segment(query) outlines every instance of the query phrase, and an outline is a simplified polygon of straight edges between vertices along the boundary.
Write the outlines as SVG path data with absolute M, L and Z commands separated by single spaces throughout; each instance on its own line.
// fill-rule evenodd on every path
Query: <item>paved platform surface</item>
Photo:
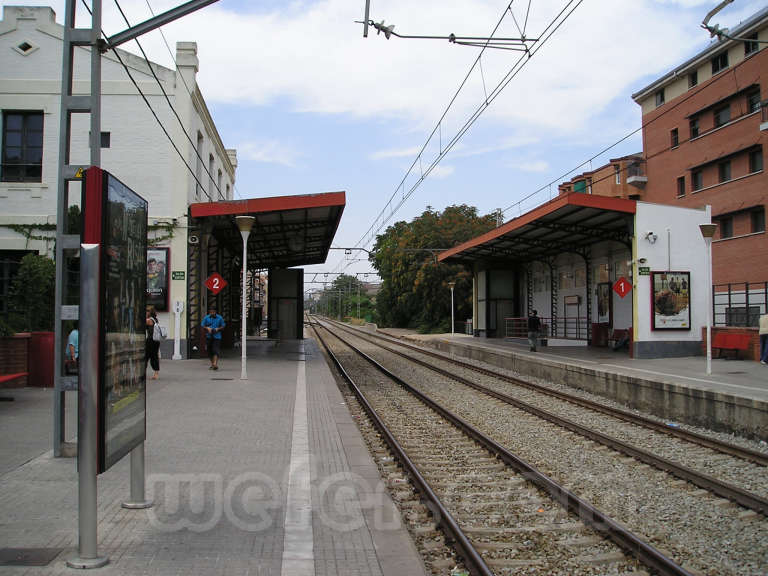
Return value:
M 98 478 L 99 553 L 109 557 L 111 563 L 88 574 L 294 575 L 424 575 L 423 565 L 381 481 L 375 465 L 314 340 L 289 343 L 249 342 L 248 381 L 240 381 L 240 358 L 223 359 L 220 371 L 209 371 L 205 360 L 161 361 L 160 381 L 148 380 L 147 494 L 156 504 L 148 510 L 126 510 L 119 505 L 129 496 L 129 462 L 127 457 Z M 52 390 L 15 390 L 25 401 L 0 403 L 3 441 L 0 466 L 0 547 L 62 549 L 46 567 L 0 566 L 0 574 L 78 574 L 64 563 L 77 553 L 77 480 L 75 459 L 53 458 L 50 449 L 50 398 Z M 76 393 L 68 393 L 69 406 L 76 405 Z
M 527 340 L 523 341 L 487 338 L 478 338 L 462 334 L 419 334 L 412 330 L 387 328 L 379 331 L 396 336 L 425 341 L 434 340 L 452 341 L 468 347 L 513 351 L 519 355 L 566 362 L 572 364 L 595 367 L 619 374 L 645 378 L 672 384 L 680 384 L 703 390 L 720 392 L 768 402 L 768 366 L 751 360 L 712 359 L 712 375 L 706 375 L 706 357 L 702 356 L 676 358 L 638 359 L 630 358 L 626 350 L 615 352 L 609 348 L 575 347 L 539 347 L 536 353 L 529 351 Z

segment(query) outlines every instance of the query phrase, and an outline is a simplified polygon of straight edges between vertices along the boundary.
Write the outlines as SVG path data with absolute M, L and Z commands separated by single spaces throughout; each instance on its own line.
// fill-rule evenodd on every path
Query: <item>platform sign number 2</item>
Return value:
M 622 299 L 630 292 L 632 287 L 628 280 L 622 276 L 613 284 L 613 289 Z
M 217 294 L 226 287 L 228 283 L 226 281 L 219 273 L 213 273 L 205 282 L 205 286 L 215 295 Z

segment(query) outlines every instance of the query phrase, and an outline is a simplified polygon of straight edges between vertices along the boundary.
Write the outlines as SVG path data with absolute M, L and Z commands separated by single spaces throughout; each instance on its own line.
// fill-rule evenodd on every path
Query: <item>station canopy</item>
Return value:
M 329 249 L 339 224 L 345 204 L 345 192 L 332 192 L 321 194 L 286 196 L 190 204 L 190 217 L 201 220 L 202 227 L 214 236 L 219 244 L 228 246 L 231 253 L 238 254 L 242 251 L 242 238 L 235 220 L 235 216 L 253 216 L 255 220 L 248 242 L 248 268 L 288 267 L 322 263 L 326 260 Z
M 440 262 L 470 264 L 475 262 L 498 263 L 542 261 L 566 252 L 582 252 L 595 243 L 612 240 L 631 247 L 636 207 L 637 201 L 573 192 L 554 199 L 547 203 L 486 233 L 443 252 L 438 257 Z

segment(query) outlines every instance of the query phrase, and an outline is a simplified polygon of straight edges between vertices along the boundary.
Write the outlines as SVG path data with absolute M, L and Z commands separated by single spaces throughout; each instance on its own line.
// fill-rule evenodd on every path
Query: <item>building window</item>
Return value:
M 699 117 L 695 117 L 690 119 L 689 123 L 690 129 L 690 137 L 691 139 L 695 138 L 699 136 Z
M 3 113 L 2 150 L 2 182 L 42 182 L 43 130 L 43 111 L 8 111 Z
M 725 309 L 726 323 L 727 326 L 738 326 L 743 327 L 752 326 L 757 327 L 759 323 L 760 310 L 760 306 L 750 306 L 748 310 L 743 306 L 741 307 L 728 307 Z
M 660 89 L 662 90 L 658 90 L 655 94 L 655 104 L 657 108 L 665 103 L 665 98 L 664 89 Z
M 731 178 L 731 163 L 729 159 L 728 161 L 722 162 L 718 164 L 718 168 L 719 182 L 721 183 L 729 181 Z
M 698 84 L 698 75 L 697 71 L 692 71 L 688 76 L 688 85 L 690 89 Z
M 758 36 L 756 32 L 751 35 L 746 37 L 746 39 L 744 42 L 744 51 L 746 57 L 758 51 L 759 47 L 758 40 Z
M 713 75 L 718 73 L 728 67 L 728 55 L 727 51 L 712 58 L 711 62 L 712 72 Z
M 733 237 L 733 217 L 726 217 L 719 220 L 718 225 L 719 223 L 720 237 L 722 239 L 724 239 Z
M 765 232 L 765 210 L 763 206 L 759 209 L 751 212 L 751 231 L 754 233 L 761 232 Z
M 750 173 L 758 172 L 763 170 L 763 164 L 762 147 L 754 150 L 750 151 L 749 156 L 749 169 Z
M 671 147 L 674 148 L 678 147 L 679 143 L 679 133 L 678 128 L 674 128 L 670 133 Z
M 615 181 L 616 184 L 619 185 L 621 184 L 621 167 L 618 165 L 614 165 Z
M 686 191 L 685 188 L 685 178 L 686 177 L 682 176 L 677 178 L 677 198 L 685 196 Z
M 697 170 L 692 172 L 691 179 L 691 186 L 693 191 L 700 190 L 703 186 L 703 170 Z
M 759 89 L 747 93 L 747 114 L 759 111 L 761 106 L 760 95 Z
M 195 173 L 195 200 L 199 201 L 203 193 L 202 182 L 203 160 L 203 147 L 204 139 L 202 134 L 198 131 L 197 138 L 196 155 L 197 157 Z
M 216 196 L 214 189 L 214 175 L 213 177 L 214 169 L 214 157 L 211 153 L 209 156 L 208 168 L 209 184 L 209 201 L 213 201 Z
M 730 107 L 731 106 L 727 105 L 714 111 L 714 124 L 715 128 L 720 127 L 726 124 L 730 121 Z
M 574 192 L 579 193 L 586 193 L 586 188 L 587 188 L 585 180 L 579 180 L 574 183 Z

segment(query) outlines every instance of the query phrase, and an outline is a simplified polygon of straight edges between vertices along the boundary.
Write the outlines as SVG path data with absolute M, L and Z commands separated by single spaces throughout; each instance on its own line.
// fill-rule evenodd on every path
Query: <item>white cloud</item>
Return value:
M 543 173 L 547 172 L 550 168 L 549 163 L 540 159 L 539 161 L 533 161 L 523 162 L 517 163 L 513 165 L 514 168 L 525 172 L 538 173 Z
M 408 148 L 396 148 L 377 151 L 370 155 L 370 158 L 374 160 L 408 157 L 412 158 L 416 156 L 422 148 L 418 147 L 410 147 Z
M 445 179 L 453 175 L 455 171 L 455 167 L 451 165 L 447 165 L 439 164 L 432 170 L 430 174 L 430 178 L 437 179 Z
M 297 166 L 297 160 L 301 155 L 291 147 L 275 140 L 258 140 L 240 143 L 237 147 L 238 156 L 243 157 L 256 162 L 280 165 L 293 168 Z

